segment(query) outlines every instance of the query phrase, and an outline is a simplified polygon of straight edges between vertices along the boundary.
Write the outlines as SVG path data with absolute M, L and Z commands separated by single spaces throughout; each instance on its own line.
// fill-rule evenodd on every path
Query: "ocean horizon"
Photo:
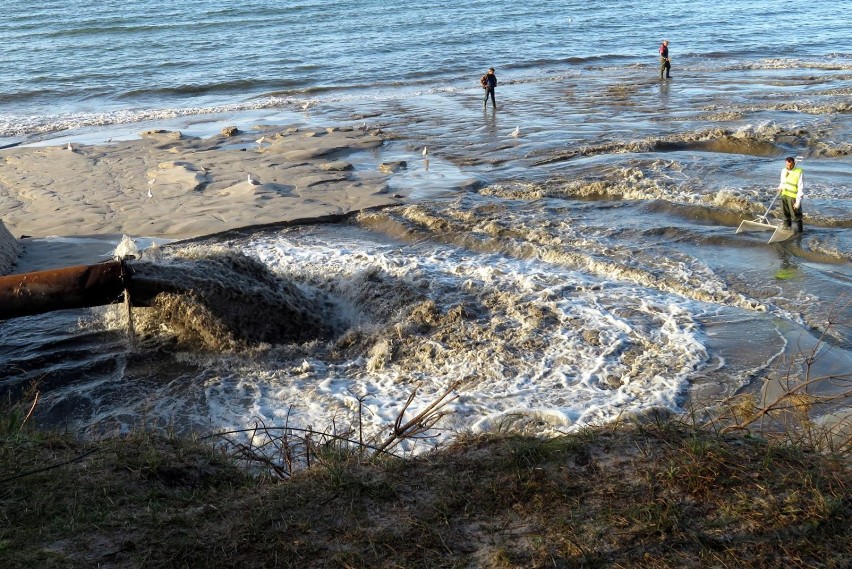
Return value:
M 376 0 L 336 3 L 332 9 L 320 2 L 251 2 L 225 8 L 215 1 L 195 0 L 171 4 L 150 1 L 89 3 L 75 0 L 61 5 L 4 1 L 0 37 L 4 47 L 4 72 L 0 80 L 0 146 L 42 140 L 84 131 L 151 122 L 193 123 L 199 116 L 258 111 L 299 111 L 310 108 L 359 106 L 364 103 L 460 92 L 477 94 L 479 77 L 488 67 L 497 67 L 502 86 L 557 81 L 564 77 L 611 75 L 641 70 L 654 78 L 660 41 L 669 38 L 675 73 L 724 73 L 730 70 L 767 69 L 848 69 L 852 55 L 847 48 L 850 31 L 845 2 L 822 3 L 801 11 L 795 2 L 668 2 L 664 9 L 651 1 L 623 2 L 469 2 L 399 3 L 392 11 Z M 794 33 L 780 34 L 786 21 L 795 27 Z

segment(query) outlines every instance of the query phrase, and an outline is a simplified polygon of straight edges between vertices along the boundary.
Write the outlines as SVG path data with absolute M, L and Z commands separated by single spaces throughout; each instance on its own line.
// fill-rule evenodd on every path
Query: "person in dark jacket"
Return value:
M 660 59 L 660 76 L 661 80 L 665 74 L 665 78 L 671 78 L 670 71 L 671 67 L 669 54 L 668 49 L 669 40 L 663 40 L 661 45 L 659 49 Z
M 487 108 L 487 104 L 489 95 L 491 99 L 493 108 L 496 109 L 495 90 L 497 84 L 497 80 L 494 68 L 490 68 L 486 74 L 482 76 L 480 83 L 485 90 L 484 108 Z

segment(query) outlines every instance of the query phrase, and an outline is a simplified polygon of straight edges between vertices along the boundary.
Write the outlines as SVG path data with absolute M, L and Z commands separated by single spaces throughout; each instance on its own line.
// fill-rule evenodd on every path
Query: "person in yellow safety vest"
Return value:
M 799 233 L 803 232 L 803 215 L 801 205 L 802 200 L 804 196 L 803 191 L 803 172 L 800 167 L 796 167 L 794 157 L 787 157 L 785 167 L 782 171 L 778 190 L 781 195 L 782 209 L 785 218 L 784 225 L 785 229 L 790 229 L 792 220 L 794 217 L 797 224 L 797 230 Z

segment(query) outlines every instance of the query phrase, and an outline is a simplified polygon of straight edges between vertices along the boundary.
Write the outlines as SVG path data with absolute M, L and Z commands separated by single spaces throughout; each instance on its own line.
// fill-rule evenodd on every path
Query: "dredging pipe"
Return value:
M 130 270 L 122 259 L 93 265 L 86 265 L 20 274 L 9 275 L 0 277 L 0 320 L 43 313 L 58 310 L 91 307 L 123 301 L 125 288 L 129 290 Z

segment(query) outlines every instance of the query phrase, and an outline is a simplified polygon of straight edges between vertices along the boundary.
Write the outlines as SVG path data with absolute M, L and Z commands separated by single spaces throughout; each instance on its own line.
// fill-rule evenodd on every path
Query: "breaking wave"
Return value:
M 400 209 L 392 208 L 373 214 L 365 214 L 359 218 L 360 223 L 374 230 L 386 231 L 398 238 L 414 241 L 429 239 L 483 253 L 497 253 L 519 259 L 535 259 L 597 276 L 631 283 L 662 292 L 675 294 L 698 301 L 716 303 L 753 310 L 766 310 L 761 303 L 730 290 L 707 267 L 673 251 L 667 251 L 664 257 L 657 252 L 626 246 L 630 239 L 620 239 L 618 247 L 607 239 L 606 231 L 591 237 L 587 232 L 581 233 L 568 222 L 536 224 L 522 216 L 505 217 L 506 213 L 489 201 L 478 202 L 472 198 L 458 200 L 447 209 L 421 204 Z
M 546 165 L 589 156 L 631 153 L 696 151 L 766 157 L 777 157 L 789 152 L 788 147 L 809 148 L 808 156 L 835 157 L 851 155 L 852 144 L 820 140 L 818 136 L 805 129 L 788 129 L 775 124 L 767 124 L 756 127 L 748 126 L 735 129 L 716 128 L 661 137 L 649 137 L 641 140 L 609 142 L 553 152 L 542 158 L 534 159 L 533 165 Z

